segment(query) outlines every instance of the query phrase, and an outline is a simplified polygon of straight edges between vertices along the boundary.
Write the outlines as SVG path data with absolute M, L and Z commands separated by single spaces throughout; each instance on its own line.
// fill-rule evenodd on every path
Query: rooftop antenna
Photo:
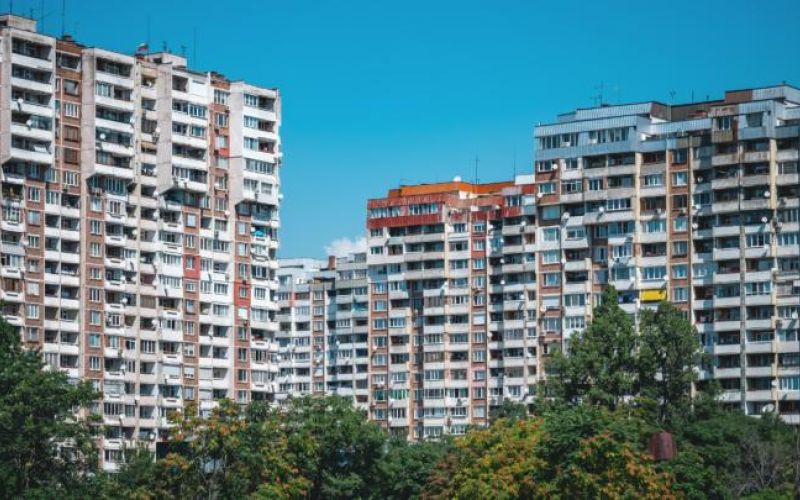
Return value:
M 514 149 L 513 154 L 513 174 L 512 178 L 515 179 L 516 179 L 517 173 L 517 164 L 516 153 L 516 149 Z
M 599 84 L 594 87 L 598 92 L 599 93 L 592 97 L 595 102 L 595 106 L 602 106 L 603 104 L 604 83 L 602 80 Z
M 62 0 L 61 13 L 61 33 L 62 39 L 66 33 L 65 24 L 66 0 Z
M 617 104 L 622 104 L 621 97 L 621 86 L 618 84 L 614 84 L 613 89 L 616 95 L 616 98 Z
M 674 104 L 674 98 L 676 93 L 674 90 L 670 90 L 669 92 L 670 98 L 670 103 L 673 104 Z
M 477 184 L 479 179 L 478 176 L 479 158 L 477 154 L 476 154 L 475 158 L 474 177 L 474 184 Z
M 692 88 L 691 93 L 691 103 L 694 103 L 695 99 L 694 91 Z
M 168 53 L 167 42 L 165 40 L 162 40 L 162 51 L 166 53 L 167 51 Z
M 186 46 L 182 44 L 180 47 L 181 49 L 181 56 L 185 58 L 186 56 Z

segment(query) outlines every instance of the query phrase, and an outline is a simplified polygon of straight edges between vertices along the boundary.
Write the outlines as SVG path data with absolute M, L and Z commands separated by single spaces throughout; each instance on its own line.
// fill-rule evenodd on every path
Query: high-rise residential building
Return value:
M 638 323 L 639 311 L 667 299 L 683 311 L 699 331 L 713 362 L 700 368 L 701 384 L 713 379 L 720 385 L 722 404 L 755 415 L 777 411 L 787 422 L 800 423 L 800 250 L 798 154 L 800 150 L 800 89 L 784 86 L 726 92 L 724 99 L 679 105 L 652 102 L 581 109 L 559 116 L 556 123 L 536 126 L 535 173 L 512 182 L 478 185 L 460 182 L 401 187 L 368 202 L 368 260 L 370 295 L 370 416 L 382 425 L 411 439 L 461 433 L 469 425 L 484 425 L 492 408 L 507 400 L 526 402 L 535 394 L 548 354 L 567 347 L 571 334 L 586 327 L 605 287 L 612 284 L 619 292 L 620 305 Z
M 278 319 L 280 327 L 277 337 L 279 373 L 276 399 L 280 402 L 293 395 L 312 394 L 338 395 L 351 398 L 357 407 L 366 408 L 368 401 L 368 298 L 366 256 L 363 252 L 337 258 L 331 256 L 327 262 L 310 259 L 287 259 L 279 261 Z
M 50 367 L 66 371 L 72 379 L 87 379 L 104 394 L 93 410 L 103 418 L 106 431 L 101 443 L 105 469 L 115 470 L 124 446 L 138 439 L 154 442 L 166 433 L 168 413 L 194 400 L 204 412 L 225 396 L 239 402 L 274 399 L 273 381 L 277 374 L 275 278 L 279 221 L 280 101 L 279 91 L 230 80 L 217 73 L 190 70 L 185 58 L 167 52 L 126 54 L 83 46 L 66 36 L 58 39 L 37 32 L 35 21 L 17 16 L 0 16 L 0 84 L 1 230 L 2 315 L 20 332 L 26 346 L 40 349 Z
M 724 99 L 679 105 L 651 102 L 580 109 L 559 116 L 556 123 L 536 126 L 535 180 L 537 197 L 538 296 L 542 313 L 539 319 L 539 336 L 567 342 L 572 329 L 584 326 L 603 286 L 616 286 L 622 307 L 636 319 L 637 311 L 667 299 L 685 312 L 700 332 L 714 363 L 701 371 L 702 380 L 716 379 L 721 387 L 723 403 L 752 415 L 776 411 L 787 421 L 800 424 L 800 345 L 798 338 L 800 303 L 800 238 L 798 233 L 800 122 L 800 89 L 785 85 L 726 92 Z
M 370 293 L 370 416 L 393 433 L 417 439 L 464 433 L 470 425 L 486 425 L 491 410 L 507 399 L 526 403 L 533 396 L 546 344 L 540 344 L 536 323 L 539 317 L 535 274 L 536 264 L 536 222 L 534 190 L 531 176 L 521 176 L 515 181 L 475 185 L 457 180 L 445 183 L 403 187 L 389 191 L 387 197 L 368 201 L 368 241 L 367 258 Z
M 277 320 L 279 324 L 276 340 L 279 349 L 278 358 L 279 373 L 276 382 L 277 387 L 276 400 L 282 402 L 295 395 L 312 394 L 313 376 L 316 372 L 324 370 L 323 346 L 325 346 L 327 327 L 325 320 L 328 307 L 328 294 L 333 275 L 326 267 L 327 263 L 321 260 L 297 258 L 298 259 L 279 259 L 277 275 L 279 284 L 276 300 L 278 305 Z M 312 309 L 316 314 L 314 322 L 317 328 L 312 332 Z

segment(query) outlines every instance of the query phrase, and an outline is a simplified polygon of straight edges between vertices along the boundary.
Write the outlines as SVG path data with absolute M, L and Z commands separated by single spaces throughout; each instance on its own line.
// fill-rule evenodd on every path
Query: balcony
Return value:
M 129 180 L 134 180 L 134 172 L 131 168 L 122 166 L 115 166 L 96 163 L 93 170 L 89 175 L 100 175 L 119 178 Z

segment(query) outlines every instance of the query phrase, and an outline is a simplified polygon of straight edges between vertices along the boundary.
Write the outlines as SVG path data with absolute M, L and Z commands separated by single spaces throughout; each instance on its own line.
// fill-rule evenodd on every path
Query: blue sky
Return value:
M 177 53 L 184 44 L 192 68 L 217 70 L 230 77 L 281 89 L 284 98 L 282 135 L 284 148 L 281 256 L 323 256 L 330 241 L 364 235 L 366 200 L 400 184 L 449 180 L 458 175 L 472 180 L 477 154 L 480 181 L 504 179 L 532 169 L 532 128 L 535 123 L 552 121 L 557 113 L 591 105 L 602 82 L 606 102 L 655 100 L 679 102 L 721 96 L 723 90 L 788 82 L 800 86 L 800 2 L 707 1 L 620 2 L 426 0 L 282 1 L 67 0 L 66 31 L 83 43 L 131 53 L 146 37 L 149 14 L 151 50 L 166 44 Z M 62 0 L 45 0 L 44 31 L 60 33 Z M 15 12 L 39 17 L 43 0 L 13 0 Z

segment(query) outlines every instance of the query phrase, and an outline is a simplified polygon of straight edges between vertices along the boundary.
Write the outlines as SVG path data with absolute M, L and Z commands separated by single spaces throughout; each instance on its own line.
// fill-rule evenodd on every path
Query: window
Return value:
M 770 233 L 754 233 L 752 234 L 746 234 L 746 244 L 747 248 L 762 247 L 770 244 Z
M 688 274 L 688 266 L 685 264 L 677 264 L 672 266 L 671 270 L 671 274 L 673 279 L 683 279 L 687 278 Z
M 755 113 L 749 113 L 745 116 L 747 127 L 761 127 L 762 125 L 763 113 L 759 112 Z
M 650 267 L 642 267 L 642 280 L 656 280 L 663 279 L 666 274 L 666 270 L 665 266 L 654 266 Z
M 556 191 L 556 183 L 552 182 L 547 182 L 549 183 L 545 183 L 539 184 L 538 191 L 539 193 L 546 194 L 554 194 Z
M 663 186 L 664 182 L 663 181 L 663 174 L 651 174 L 643 176 L 643 186 L 648 187 Z
M 792 233 L 788 232 L 782 232 L 777 235 L 778 241 L 778 246 L 788 246 L 797 245 L 799 240 L 798 235 L 799 237 L 800 233 L 794 232 Z
M 558 219 L 561 215 L 561 211 L 560 206 L 556 205 L 551 206 L 544 206 L 542 213 L 542 218 L 546 220 Z
M 662 219 L 652 219 L 654 220 L 645 221 L 642 225 L 642 231 L 645 233 L 661 233 L 666 232 L 666 221 Z
M 79 182 L 79 174 L 76 172 L 68 171 L 64 171 L 64 184 L 71 186 L 78 186 Z
M 560 229 L 557 227 L 550 227 L 542 229 L 543 240 L 550 242 L 559 241 L 560 233 Z
M 606 209 L 609 211 L 615 211 L 630 210 L 631 206 L 631 198 L 624 198 L 622 199 L 612 199 L 606 200 Z
M 561 283 L 561 273 L 543 273 L 544 282 L 544 286 L 559 286 Z
M 623 258 L 632 257 L 632 243 L 629 242 L 622 245 L 618 245 L 612 246 L 612 257 L 616 259 Z
M 214 103 L 216 104 L 227 105 L 229 96 L 229 93 L 215 88 L 214 93 Z
M 109 97 L 113 97 L 113 88 L 111 84 L 103 82 L 96 82 L 96 93 L 98 96 Z M 67 88 L 66 82 L 67 82 L 65 79 L 65 93 Z M 75 83 L 77 88 L 77 82 L 73 82 Z M 77 95 L 77 91 L 76 93 L 71 95 Z
M 565 318 L 565 328 L 569 330 L 581 329 L 585 328 L 585 316 L 569 316 Z
M 585 306 L 585 301 L 586 297 L 585 294 L 565 294 L 564 297 L 564 303 L 565 307 Z M 555 306 L 557 307 L 557 302 Z
M 720 116 L 722 117 L 717 117 L 715 121 L 716 129 L 722 131 L 726 130 L 730 130 L 732 127 L 733 116 Z
M 41 190 L 37 188 L 33 187 L 29 187 L 27 190 L 27 195 L 28 201 L 35 202 L 39 202 L 41 198 L 40 199 L 41 194 Z
M 688 254 L 688 241 L 676 241 L 672 243 L 672 252 L 673 256 L 684 256 Z
M 560 250 L 548 250 L 541 253 L 542 259 L 542 264 L 552 264 L 560 262 Z
M 582 190 L 582 180 L 578 179 L 571 180 L 563 181 L 562 180 L 561 189 L 562 194 L 576 193 L 580 193 Z
M 601 178 L 592 178 L 588 180 L 588 190 L 591 191 L 599 191 L 603 189 L 603 179 Z
M 74 118 L 79 118 L 79 113 L 80 109 L 78 104 L 64 101 L 63 104 L 63 112 L 64 116 Z
M 215 124 L 217 127 L 224 128 L 228 128 L 229 118 L 228 114 L 224 113 L 215 113 L 214 116 Z
M 673 287 L 672 292 L 672 300 L 675 302 L 688 302 L 688 287 Z
M 589 144 L 595 144 L 626 141 L 628 137 L 628 127 L 620 127 L 601 130 L 593 130 L 589 131 Z
M 26 311 L 26 315 L 27 319 L 35 319 L 39 318 L 39 305 L 35 304 L 27 304 Z
M 672 186 L 683 186 L 687 185 L 688 179 L 688 172 L 673 172 L 672 175 Z

